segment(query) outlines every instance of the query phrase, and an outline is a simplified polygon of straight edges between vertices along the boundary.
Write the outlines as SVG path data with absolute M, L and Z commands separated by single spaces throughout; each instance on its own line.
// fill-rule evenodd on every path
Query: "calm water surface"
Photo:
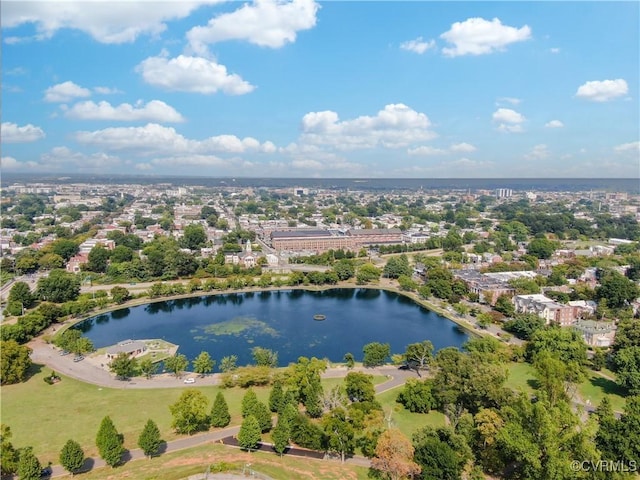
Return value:
M 126 339 L 140 339 L 161 338 L 179 345 L 179 351 L 192 360 L 202 351 L 208 351 L 217 362 L 224 356 L 236 354 L 240 366 L 251 362 L 251 348 L 258 346 L 277 350 L 280 366 L 296 361 L 299 356 L 327 358 L 333 361 L 342 361 L 344 354 L 351 351 L 358 361 L 362 359 L 362 347 L 369 342 L 390 343 L 392 353 L 402 353 L 407 344 L 429 339 L 437 350 L 449 346 L 461 346 L 469 337 L 454 323 L 416 304 L 409 299 L 395 293 L 372 289 L 332 289 L 319 292 L 294 290 L 224 294 L 165 301 L 119 310 L 86 320 L 77 326 L 92 340 L 96 348 L 112 345 Z M 313 320 L 316 314 L 326 315 L 325 321 Z

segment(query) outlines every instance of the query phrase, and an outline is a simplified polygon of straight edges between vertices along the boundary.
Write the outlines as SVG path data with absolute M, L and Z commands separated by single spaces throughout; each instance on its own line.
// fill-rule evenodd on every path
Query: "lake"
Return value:
M 192 361 L 201 351 L 207 351 L 218 363 L 222 357 L 234 354 L 238 356 L 238 365 L 252 364 L 251 349 L 256 346 L 268 348 L 278 352 L 279 365 L 284 366 L 301 356 L 327 358 L 335 362 L 342 362 L 345 353 L 351 352 L 359 362 L 362 358 L 362 347 L 369 342 L 390 343 L 392 353 L 403 353 L 408 344 L 428 340 L 432 342 L 436 351 L 447 346 L 459 347 L 470 337 L 454 323 L 417 304 L 407 297 L 383 290 L 358 288 L 352 289 L 337 288 L 320 291 L 290 290 L 221 294 L 162 301 L 115 311 L 85 320 L 76 326 L 99 348 L 115 344 L 126 339 L 143 339 L 160 338 L 179 345 L 179 351 Z M 321 321 L 314 319 L 315 314 L 327 317 Z

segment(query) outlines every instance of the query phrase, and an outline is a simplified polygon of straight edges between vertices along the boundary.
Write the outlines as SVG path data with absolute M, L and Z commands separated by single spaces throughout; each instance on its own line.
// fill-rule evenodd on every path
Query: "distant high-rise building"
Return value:
M 507 198 L 511 197 L 513 193 L 513 189 L 503 188 L 498 188 L 495 190 L 495 194 L 496 198 Z

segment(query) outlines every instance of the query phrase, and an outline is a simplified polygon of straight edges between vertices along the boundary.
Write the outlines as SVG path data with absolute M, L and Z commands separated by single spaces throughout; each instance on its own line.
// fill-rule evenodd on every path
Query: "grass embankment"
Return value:
M 24 383 L 2 387 L 2 422 L 11 426 L 13 445 L 17 447 L 32 446 L 40 461 L 57 463 L 60 451 L 68 439 L 73 439 L 81 444 L 87 456 L 97 456 L 95 437 L 103 417 L 109 415 L 120 432 L 124 434 L 126 448 L 137 448 L 137 439 L 147 420 L 152 419 L 157 423 L 164 440 L 171 440 L 179 437 L 172 430 L 169 406 L 177 401 L 183 390 L 179 388 L 151 389 L 111 389 L 84 383 L 61 375 L 62 381 L 54 385 L 49 385 L 43 381 L 44 376 L 50 374 L 51 370 L 45 367 Z M 228 404 L 232 418 L 232 424 L 241 424 L 241 402 L 246 390 L 240 388 L 224 389 L 212 386 L 194 386 L 208 397 L 211 406 L 218 391 L 222 391 Z M 253 388 L 260 401 L 268 402 L 270 387 Z M 323 379 L 324 390 L 329 390 L 332 386 L 342 383 L 342 378 Z M 374 384 L 383 382 L 387 379 L 382 376 L 375 376 Z M 135 378 L 136 382 L 146 382 L 141 378 Z
M 81 475 L 82 480 L 99 480 L 121 478 L 153 480 L 180 480 L 196 474 L 204 474 L 208 466 L 223 463 L 232 463 L 235 467 L 235 473 L 240 473 L 245 465 L 250 464 L 250 468 L 260 474 L 264 474 L 276 480 L 368 480 L 367 468 L 341 463 L 287 456 L 279 457 L 271 453 L 259 452 L 248 453 L 217 444 L 211 443 L 205 445 L 167 454 L 149 460 L 133 461 L 115 469 L 103 468 Z M 210 473 L 214 473 L 213 467 Z

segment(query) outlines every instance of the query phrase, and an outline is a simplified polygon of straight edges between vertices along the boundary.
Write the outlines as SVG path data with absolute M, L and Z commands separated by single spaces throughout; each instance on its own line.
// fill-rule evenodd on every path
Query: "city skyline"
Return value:
M 52 2 L 2 2 L 2 170 L 6 172 L 101 173 L 208 176 L 440 178 L 541 177 L 640 177 L 640 126 L 638 96 L 640 5 L 636 2 L 330 2 L 261 0 L 253 2 Z

